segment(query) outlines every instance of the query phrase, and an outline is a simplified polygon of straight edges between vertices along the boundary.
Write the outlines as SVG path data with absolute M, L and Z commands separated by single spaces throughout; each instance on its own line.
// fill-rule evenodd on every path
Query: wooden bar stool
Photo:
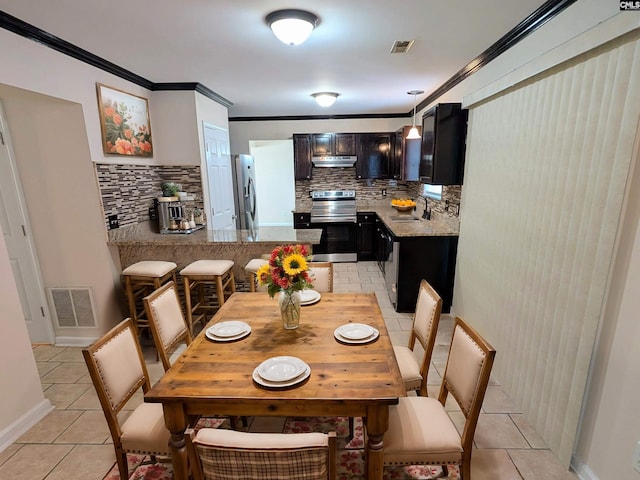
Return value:
M 268 263 L 268 260 L 255 258 L 250 260 L 245 267 L 244 266 L 245 271 L 249 273 L 250 285 L 250 291 L 255 293 L 256 289 L 256 285 L 257 281 L 256 274 L 259 268 Z
M 235 292 L 235 283 L 233 271 L 234 262 L 229 260 L 198 260 L 191 263 L 179 272 L 183 279 L 186 308 L 185 308 L 188 325 L 191 332 L 193 332 L 193 326 L 196 321 L 200 321 L 203 325 L 206 325 L 205 316 L 205 312 L 216 310 L 224 304 L 225 298 L 225 293 L 230 295 Z M 212 284 L 215 288 L 217 299 L 217 305 L 207 302 L 205 296 L 205 285 Z M 198 300 L 192 304 L 192 290 L 196 290 L 198 294 Z
M 176 263 L 167 261 L 140 261 L 129 266 L 121 272 L 124 278 L 125 292 L 127 297 L 129 308 L 129 315 L 133 320 L 139 335 L 141 328 L 150 328 L 142 300 L 143 297 L 149 294 L 171 280 L 176 281 L 175 273 L 177 268 Z

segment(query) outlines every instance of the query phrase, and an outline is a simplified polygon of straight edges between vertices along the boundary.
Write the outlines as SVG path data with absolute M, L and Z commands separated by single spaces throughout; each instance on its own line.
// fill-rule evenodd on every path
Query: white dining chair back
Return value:
M 422 396 L 428 396 L 427 388 L 428 374 L 440 319 L 442 307 L 442 299 L 424 278 L 420 283 L 412 328 L 409 339 L 408 346 L 394 346 L 394 352 L 407 391 L 415 391 Z M 416 340 L 420 345 L 423 351 L 421 358 L 417 357 L 415 352 Z
M 143 298 L 144 305 L 155 345 L 165 371 L 169 369 L 172 363 L 171 358 L 171 352 L 181 343 L 188 345 L 192 342 L 192 337 L 185 319 L 175 283 L 171 281 Z
M 309 274 L 312 279 L 312 283 L 315 290 L 321 293 L 333 292 L 333 262 L 309 262 Z
M 111 434 L 121 480 L 128 480 L 127 453 L 142 455 L 151 455 L 154 460 L 156 455 L 171 457 L 169 446 L 170 432 L 165 428 L 162 404 L 140 403 L 122 423 L 119 419 L 119 414 L 141 388 L 144 394 L 150 389 L 149 377 L 138 340 L 136 327 L 132 319 L 128 318 L 119 324 L 91 345 L 83 350 L 83 356 L 100 402 Z

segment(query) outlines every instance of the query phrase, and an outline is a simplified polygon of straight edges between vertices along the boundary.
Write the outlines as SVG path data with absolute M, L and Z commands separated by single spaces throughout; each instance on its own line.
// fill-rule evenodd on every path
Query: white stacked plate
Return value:
M 207 329 L 205 332 L 206 337 L 212 340 L 220 342 L 233 341 L 243 338 L 251 332 L 251 326 L 242 321 L 224 321 L 215 324 Z
M 355 323 L 349 323 L 339 327 L 334 330 L 334 337 L 341 342 L 345 343 L 356 344 L 368 343 L 378 338 L 380 332 L 375 328 L 365 324 Z
M 286 387 L 294 385 L 303 381 L 310 376 L 311 368 L 303 361 L 296 357 L 288 356 L 279 356 L 270 358 L 261 363 L 253 372 L 253 378 L 258 384 L 268 387 Z
M 311 289 L 304 289 L 300 291 L 301 301 L 301 305 L 303 306 L 307 305 L 311 305 L 319 301 L 321 297 L 321 294 L 315 290 Z

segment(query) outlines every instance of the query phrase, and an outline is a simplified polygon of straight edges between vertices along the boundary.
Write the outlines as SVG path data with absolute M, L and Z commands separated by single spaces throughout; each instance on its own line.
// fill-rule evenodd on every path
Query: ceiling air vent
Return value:
M 390 53 L 407 53 L 413 44 L 415 40 L 397 40 L 399 41 L 395 41 L 391 49 Z

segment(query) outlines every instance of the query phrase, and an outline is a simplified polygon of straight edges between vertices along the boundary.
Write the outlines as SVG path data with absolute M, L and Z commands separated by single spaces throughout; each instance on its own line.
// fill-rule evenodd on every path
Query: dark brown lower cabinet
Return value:
M 375 260 L 376 236 L 376 214 L 373 212 L 357 212 L 358 242 L 357 255 L 358 261 L 368 261 Z
M 396 285 L 397 293 L 397 302 L 394 309 L 399 312 L 414 312 L 420 283 L 424 277 L 442 298 L 443 302 L 442 313 L 449 313 L 452 301 L 458 236 L 428 236 L 426 237 L 397 237 L 396 240 L 399 244 L 398 261 L 398 273 Z

